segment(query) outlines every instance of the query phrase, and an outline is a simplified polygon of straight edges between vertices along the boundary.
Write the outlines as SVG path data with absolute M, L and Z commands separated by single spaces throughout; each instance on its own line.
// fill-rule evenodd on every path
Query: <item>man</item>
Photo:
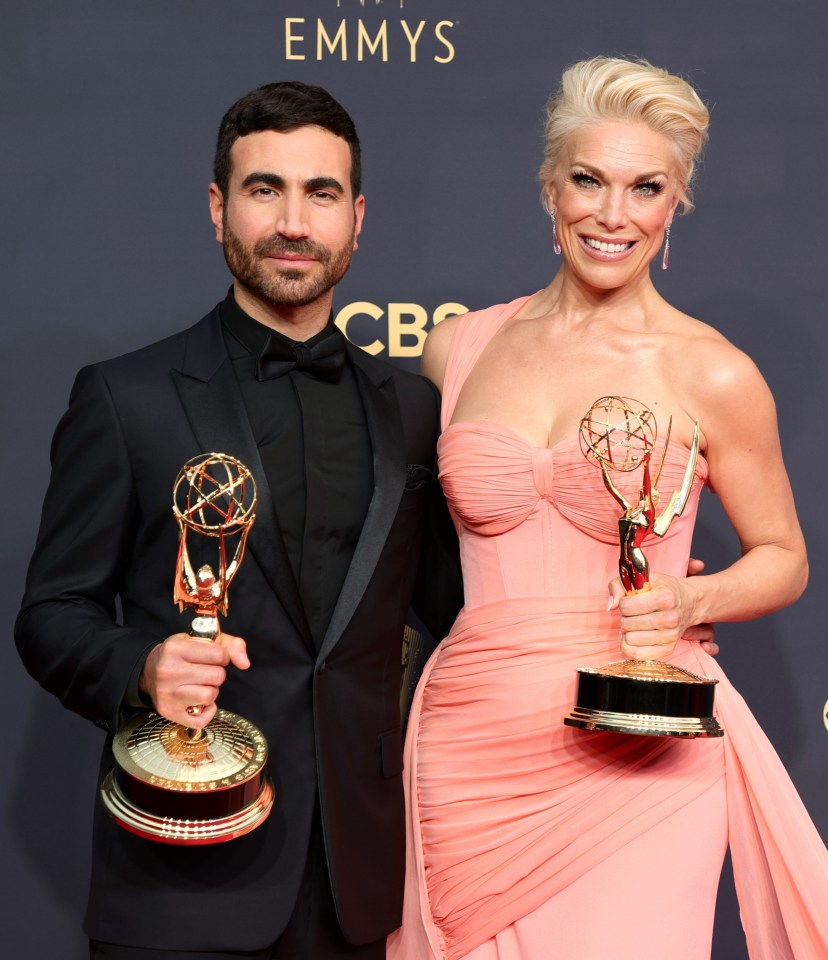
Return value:
M 331 322 L 333 289 L 347 270 L 363 224 L 359 142 L 350 116 L 322 88 L 281 82 L 254 90 L 229 109 L 219 131 L 209 209 L 234 282 L 227 298 L 195 326 L 140 351 L 81 370 L 52 445 L 53 472 L 16 633 L 18 648 L 31 674 L 69 707 L 109 731 L 100 772 L 112 767 L 111 736 L 127 718 L 146 706 L 189 728 L 206 725 L 220 705 L 255 723 L 268 739 L 276 802 L 268 821 L 247 836 L 213 846 L 183 847 L 151 842 L 122 829 L 96 804 L 91 891 L 85 925 L 93 958 L 115 960 L 234 957 L 373 960 L 384 957 L 385 936 L 400 924 L 404 854 L 399 697 L 401 645 L 433 482 L 439 398 L 427 380 L 391 367 L 351 346 Z M 259 506 L 244 562 L 233 582 L 221 643 L 211 645 L 190 637 L 170 598 L 177 546 L 171 507 L 171 483 L 185 461 L 210 450 L 232 454 L 251 469 L 259 489 Z M 449 601 L 443 622 L 423 609 L 427 624 L 440 632 L 453 612 Z M 205 705 L 200 717 L 186 710 L 192 704 Z

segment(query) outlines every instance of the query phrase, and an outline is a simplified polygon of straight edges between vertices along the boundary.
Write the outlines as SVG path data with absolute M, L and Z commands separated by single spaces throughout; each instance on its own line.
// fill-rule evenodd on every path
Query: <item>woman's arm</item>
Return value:
M 727 569 L 713 574 L 683 579 L 653 574 L 650 592 L 625 597 L 618 581 L 610 586 L 614 603 L 621 611 L 622 649 L 625 655 L 639 660 L 669 655 L 679 637 L 689 628 L 700 623 L 753 619 L 791 604 L 800 596 L 807 582 L 808 569 L 806 551 L 781 450 L 774 402 L 768 386 L 751 360 L 726 341 L 713 344 L 706 341 L 703 362 L 697 365 L 695 380 L 699 419 L 706 436 L 710 486 L 718 495 L 740 541 L 742 556 Z

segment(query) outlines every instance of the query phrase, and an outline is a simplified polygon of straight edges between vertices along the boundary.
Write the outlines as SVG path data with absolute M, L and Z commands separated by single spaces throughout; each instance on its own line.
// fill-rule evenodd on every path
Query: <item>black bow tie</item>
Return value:
M 339 380 L 345 360 L 344 337 L 338 329 L 335 329 L 312 345 L 300 342 L 291 343 L 282 338 L 269 335 L 258 360 L 257 379 L 261 381 L 278 378 L 294 369 L 305 372 L 321 380 L 335 382 Z

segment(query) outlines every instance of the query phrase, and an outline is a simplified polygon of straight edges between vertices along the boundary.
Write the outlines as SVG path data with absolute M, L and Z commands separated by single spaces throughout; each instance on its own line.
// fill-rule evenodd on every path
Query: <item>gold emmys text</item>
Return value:
M 445 34 L 456 25 L 453 21 L 444 20 L 431 24 L 424 20 L 410 24 L 407 20 L 391 21 L 384 19 L 377 25 L 369 28 L 361 18 L 354 21 L 340 20 L 338 25 L 327 24 L 320 18 L 313 20 L 302 17 L 289 17 L 284 19 L 284 43 L 285 59 L 291 61 L 311 59 L 317 61 L 338 56 L 342 61 L 363 61 L 371 57 L 387 63 L 392 53 L 406 55 L 411 63 L 417 62 L 418 54 L 431 57 L 437 64 L 447 64 L 455 58 L 455 47 Z

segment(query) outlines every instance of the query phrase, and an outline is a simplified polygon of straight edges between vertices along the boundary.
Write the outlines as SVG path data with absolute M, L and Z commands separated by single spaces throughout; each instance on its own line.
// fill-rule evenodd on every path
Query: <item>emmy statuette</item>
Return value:
M 659 468 L 653 481 L 649 471 L 657 433 L 655 417 L 649 409 L 633 399 L 611 396 L 597 400 L 580 422 L 580 446 L 586 458 L 600 467 L 606 488 L 624 510 L 619 520 L 620 547 L 619 572 L 627 594 L 649 589 L 649 565 L 640 546 L 649 533 L 664 537 L 673 519 L 682 514 L 691 490 L 699 446 L 699 426 L 696 422 L 689 460 L 680 488 L 674 492 L 662 513 L 655 513 L 660 500 L 657 487 L 669 440 L 669 426 Z M 580 729 L 687 738 L 723 736 L 723 731 L 712 713 L 716 680 L 701 677 L 659 660 L 627 660 L 614 662 L 600 668 L 579 668 L 576 704 L 562 722 Z M 612 479 L 613 472 L 627 472 L 640 468 L 644 471 L 637 502 L 632 504 L 622 496 Z
M 221 709 L 201 731 L 176 724 L 155 713 L 133 717 L 115 736 L 112 749 L 117 763 L 104 779 L 100 791 L 107 810 L 121 827 L 142 837 L 167 844 L 186 845 L 214 844 L 241 836 L 261 825 L 270 813 L 274 797 L 272 782 L 265 772 L 268 745 L 259 729 L 242 717 Z M 226 614 L 228 603 L 227 590 L 243 558 L 247 536 L 255 518 L 256 490 L 251 472 L 233 456 L 211 453 L 188 460 L 179 473 L 173 488 L 173 512 L 181 529 L 174 590 L 179 609 L 191 608 L 194 614 L 188 635 L 212 643 L 220 637 L 219 613 Z M 187 545 L 188 532 L 217 541 L 218 573 L 208 563 L 194 571 Z M 193 716 L 200 714 L 202 707 L 194 704 L 186 711 Z

